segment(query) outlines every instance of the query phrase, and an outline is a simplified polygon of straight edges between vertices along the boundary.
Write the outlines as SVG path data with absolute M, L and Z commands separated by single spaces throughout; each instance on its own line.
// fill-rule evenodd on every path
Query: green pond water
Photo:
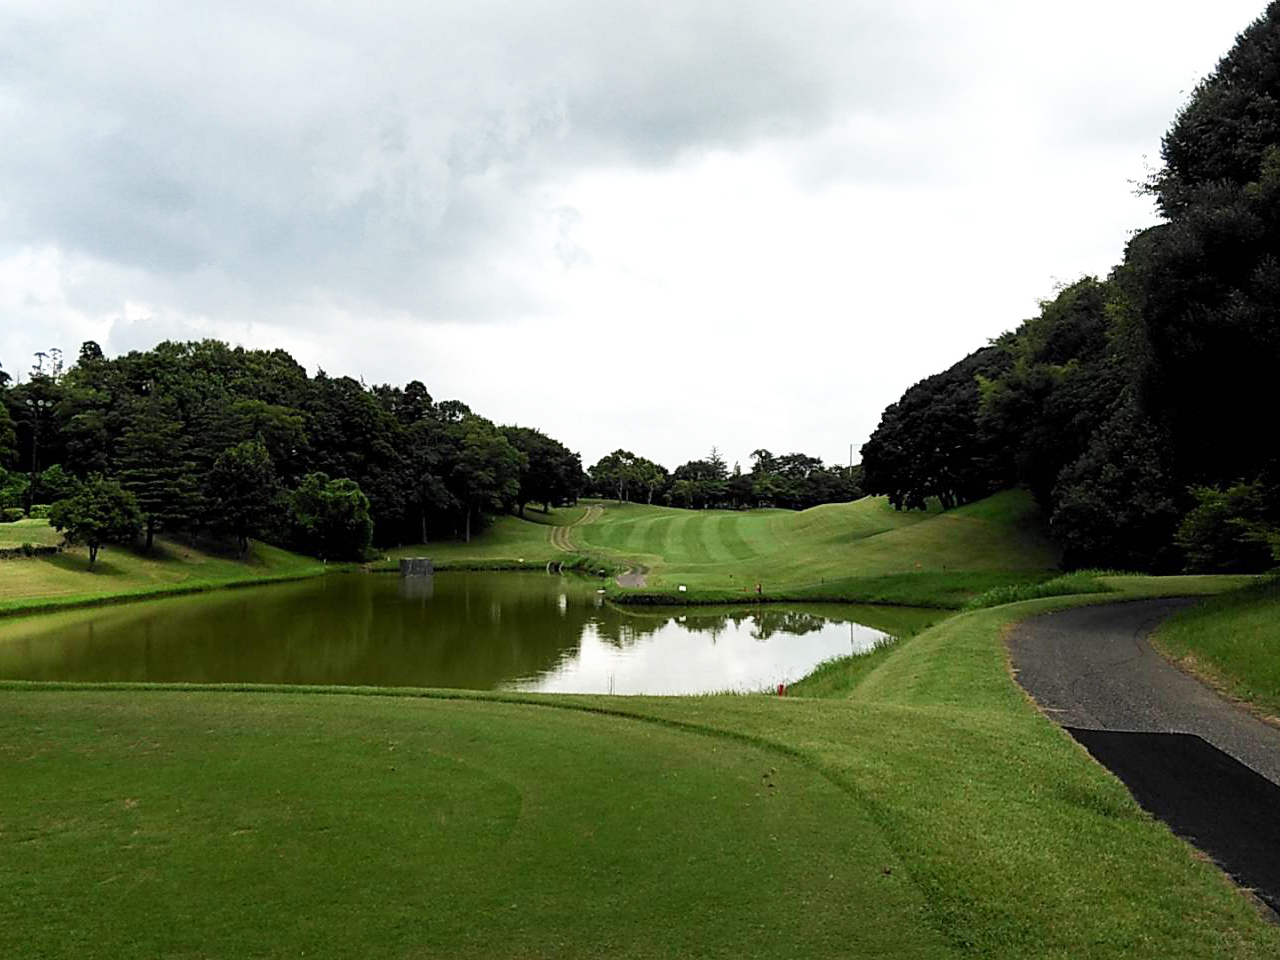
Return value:
M 838 605 L 626 610 L 604 601 L 593 581 L 542 574 L 441 573 L 425 579 L 379 574 L 334 575 L 292 583 L 93 608 L 0 621 L 0 679 L 87 681 L 381 685 L 568 692 L 669 694 L 763 689 L 798 679 L 827 658 L 866 651 L 890 635 L 937 620 L 939 612 Z

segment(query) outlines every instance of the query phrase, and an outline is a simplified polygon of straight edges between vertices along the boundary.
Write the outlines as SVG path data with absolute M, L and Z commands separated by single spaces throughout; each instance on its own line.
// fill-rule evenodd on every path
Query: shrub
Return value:
M 24 511 L 19 507 L 5 507 L 0 512 L 0 522 L 10 523 L 24 519 Z
M 27 516 L 32 519 L 48 519 L 51 508 L 51 504 L 44 503 L 40 504 L 33 504 L 28 512 Z
M 1099 579 L 1105 576 L 1116 575 L 1117 571 L 1101 570 L 1081 570 L 1062 575 L 1047 581 L 1003 585 L 995 587 L 975 597 L 964 606 L 963 610 L 972 610 L 1045 597 L 1108 592 L 1113 590 Z

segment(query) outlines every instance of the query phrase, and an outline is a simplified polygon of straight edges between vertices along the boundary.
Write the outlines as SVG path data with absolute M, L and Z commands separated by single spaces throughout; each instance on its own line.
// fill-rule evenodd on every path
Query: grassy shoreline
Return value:
M 1269 723 L 1280 725 L 1280 579 L 1273 576 L 1175 615 L 1157 628 L 1152 639 L 1157 649 L 1182 669 Z
M 475 942 L 476 926 L 504 930 L 506 953 L 538 954 L 553 939 L 562 955 L 592 955 L 620 944 L 598 940 L 601 930 L 622 930 L 663 903 L 667 886 L 705 898 L 724 874 L 700 834 L 725 844 L 732 835 L 748 901 L 763 929 L 708 931 L 700 915 L 676 909 L 655 941 L 621 939 L 635 956 L 687 951 L 827 956 L 842 949 L 924 957 L 988 956 L 1267 957 L 1280 950 L 1280 934 L 1211 866 L 1136 807 L 1125 789 L 1034 708 L 1011 679 L 1001 637 L 1010 624 L 1029 616 L 1112 596 L 1048 598 L 958 614 L 873 655 L 832 664 L 792 687 L 793 696 L 609 697 L 415 689 L 191 685 L 0 683 L 10 737 L 0 734 L 0 762 L 31 795 L 64 798 L 46 816 L 72 820 L 84 843 L 124 828 L 167 839 L 168 804 L 191 809 L 168 848 L 159 879 L 176 884 L 213 849 L 238 853 L 202 898 L 206 915 L 253 901 L 252 920 L 274 930 L 295 920 L 257 905 L 263 876 L 297 885 L 302 901 L 345 877 L 378 876 L 431 922 L 412 928 L 370 922 L 389 908 L 357 899 L 364 912 L 308 913 L 289 941 L 313 954 L 340 955 L 353 931 L 387 949 L 427 951 L 416 938 L 446 928 L 433 950 L 467 956 L 494 952 L 494 941 Z M 441 780 L 502 820 L 504 869 L 484 887 L 448 894 L 474 922 L 453 929 L 435 902 L 422 903 L 413 892 L 427 868 L 487 847 L 488 820 L 469 820 L 429 783 Z M 93 863 L 57 854 L 58 829 L 25 819 L 19 797 L 0 799 L 1 844 L 25 842 L 25 857 L 41 857 L 40 881 L 75 891 L 79 922 L 106 923 L 104 954 L 120 921 L 105 912 Z M 576 905 L 573 913 L 504 914 L 502 903 L 537 901 L 539 884 L 551 884 Z M 841 946 L 790 923 L 791 892 L 821 907 Z M 182 800 L 161 772 L 187 784 L 197 768 L 235 794 L 233 808 L 214 796 Z M 1121 588 L 1128 599 L 1222 584 L 1129 579 Z M 322 863 L 308 862 L 310 819 L 318 819 L 335 850 L 354 849 Z M 486 769 L 519 784 L 521 816 L 509 821 L 502 790 L 490 797 Z M 6 745 L 34 722 L 42 738 L 15 755 Z M 265 952 L 251 939 L 227 946 L 224 931 L 205 932 L 214 942 L 247 955 Z M 313 776 L 340 756 L 361 778 Z M 423 805 L 439 802 L 446 818 L 425 832 Z M 357 834 L 370 829 L 396 843 L 369 849 Z M 551 829 L 589 838 L 563 847 L 546 832 Z M 310 811 L 301 819 L 280 816 L 281 783 L 287 808 Z M 626 878 L 627 899 L 614 899 L 611 877 Z M 791 831 L 789 823 L 817 815 L 809 833 Z M 75 791 L 53 790 L 70 775 L 83 782 Z M 548 857 L 558 868 L 553 878 L 535 866 Z M 647 811 L 614 824 L 614 811 Z M 45 762 L 21 767 L 28 749 Z M 819 852 L 825 846 L 842 852 L 835 862 Z M 511 742 L 511 752 L 481 745 Z M 791 878 L 779 897 L 779 872 Z

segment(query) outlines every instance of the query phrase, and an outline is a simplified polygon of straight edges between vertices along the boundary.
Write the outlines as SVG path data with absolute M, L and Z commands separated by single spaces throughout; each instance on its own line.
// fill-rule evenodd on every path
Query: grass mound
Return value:
M 1273 717 L 1280 717 L 1280 580 L 1271 579 L 1240 591 L 1224 595 L 1182 612 L 1163 623 L 1154 636 L 1156 645 L 1185 668 L 1200 675 L 1235 699 L 1242 701 Z
M 0 774 L 7 786 L 0 799 L 0 850 L 12 868 L 0 872 L 0 895 L 8 905 L 0 936 L 4 956 L 150 957 L 155 956 L 550 956 L 701 957 L 878 955 L 945 957 L 946 945 L 921 919 L 927 904 L 864 805 L 803 760 L 747 739 L 606 715 L 495 702 L 279 694 L 0 692 Z M 866 923 L 870 904 L 882 920 Z
M 104 546 L 97 562 L 90 565 L 85 548 L 69 548 L 56 555 L 0 560 L 0 614 L 208 589 L 224 586 L 312 576 L 325 569 L 318 561 L 255 541 L 246 557 L 219 555 L 157 537 L 154 551 L 149 554 L 125 547 Z M 44 520 L 29 520 L 0 527 L 22 528 L 11 536 L 46 538 L 42 542 L 57 543 L 62 539 Z
M 866 498 L 852 503 L 826 505 L 797 513 L 785 511 L 688 511 L 627 505 L 606 505 L 599 521 L 580 530 L 588 545 L 624 563 L 628 556 L 650 568 L 645 589 L 611 591 L 615 598 L 627 602 L 654 602 L 656 598 L 706 602 L 729 602 L 746 598 L 904 603 L 958 607 L 977 594 L 1001 584 L 1050 579 L 1059 556 L 1042 531 L 1037 507 L 1024 491 L 1009 491 L 952 511 L 895 512 L 883 498 Z
M 1045 597 L 1114 592 L 1114 588 L 1102 578 L 1117 575 L 1115 571 L 1079 570 L 1041 581 L 1002 584 L 980 594 L 968 601 L 962 609 L 969 610 L 978 609 Z

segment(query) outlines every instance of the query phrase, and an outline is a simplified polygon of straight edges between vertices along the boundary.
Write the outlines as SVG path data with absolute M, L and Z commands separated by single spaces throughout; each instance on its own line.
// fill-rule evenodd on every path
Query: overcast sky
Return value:
M 1160 138 L 1192 89 L 1264 7 L 1263 0 L 1079 0 L 1075 3 L 973 2 L 538 1 L 112 3 L 0 0 L 0 366 L 24 373 L 35 350 L 96 339 L 110 355 L 172 339 L 215 337 L 251 347 L 284 347 L 306 366 L 375 383 L 421 379 L 437 399 L 459 398 L 495 421 L 537 426 L 582 453 L 587 465 L 619 445 L 673 467 L 717 446 L 732 464 L 760 446 L 845 462 L 903 390 L 1032 315 L 1056 285 L 1109 270 L 1132 230 L 1155 222 L 1152 204 L 1133 189 L 1158 162 Z

